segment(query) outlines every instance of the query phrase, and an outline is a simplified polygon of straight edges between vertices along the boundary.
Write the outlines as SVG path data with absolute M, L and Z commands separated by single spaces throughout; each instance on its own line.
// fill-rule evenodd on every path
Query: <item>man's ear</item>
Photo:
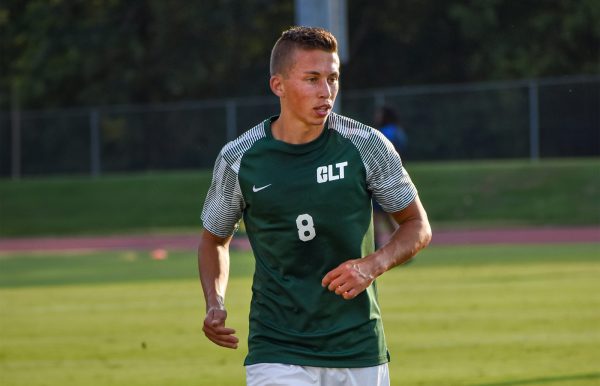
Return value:
M 281 97 L 284 95 L 284 86 L 282 81 L 282 77 L 279 73 L 270 77 L 270 87 L 272 91 L 276 96 Z

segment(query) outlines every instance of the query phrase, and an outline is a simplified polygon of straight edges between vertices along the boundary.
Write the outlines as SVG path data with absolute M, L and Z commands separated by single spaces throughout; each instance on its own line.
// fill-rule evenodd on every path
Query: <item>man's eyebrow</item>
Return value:
M 305 71 L 304 74 L 311 75 L 320 75 L 322 74 L 318 71 Z M 339 77 L 339 72 L 335 71 L 330 74 L 331 75 L 338 75 Z

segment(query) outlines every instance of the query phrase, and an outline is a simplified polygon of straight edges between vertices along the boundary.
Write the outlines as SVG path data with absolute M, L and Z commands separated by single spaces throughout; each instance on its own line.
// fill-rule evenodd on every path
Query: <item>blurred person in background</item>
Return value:
M 394 146 L 401 156 L 405 156 L 408 143 L 408 138 L 406 132 L 399 122 L 398 113 L 392 108 L 388 106 L 382 106 L 376 109 L 374 123 L 376 128 L 380 130 L 384 135 Z
M 384 136 L 391 142 L 398 153 L 405 158 L 408 142 L 408 138 L 406 133 L 402 126 L 400 125 L 397 112 L 391 106 L 380 106 L 375 110 L 374 124 L 377 129 L 381 131 Z M 375 244 L 377 248 L 385 244 L 397 227 L 397 224 L 389 214 L 381 207 L 376 200 L 373 200 Z
M 283 32 L 271 51 L 270 88 L 280 99 L 280 114 L 265 120 L 225 146 L 217 158 L 202 213 L 204 227 L 198 252 L 199 273 L 206 304 L 203 330 L 208 339 L 220 346 L 236 349 L 239 342 L 234 330 L 226 325 L 225 296 L 229 273 L 229 245 L 238 222 L 243 218 L 255 258 L 249 325 L 248 352 L 245 360 L 247 385 L 327 385 L 366 386 L 389 385 L 388 354 L 374 280 L 388 270 L 410 259 L 430 242 L 431 230 L 417 191 L 392 144 L 379 131 L 332 111 L 338 90 L 340 70 L 336 38 L 321 28 L 295 27 Z M 401 225 L 387 244 L 375 251 L 372 227 L 372 196 Z

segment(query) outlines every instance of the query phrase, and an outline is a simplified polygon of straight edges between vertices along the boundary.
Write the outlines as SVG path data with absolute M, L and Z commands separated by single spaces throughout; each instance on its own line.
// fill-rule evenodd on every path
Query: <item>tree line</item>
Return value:
M 270 50 L 283 29 L 294 24 L 294 4 L 292 0 L 205 0 L 201 1 L 121 0 L 70 1 L 65 0 L 4 0 L 0 6 L 0 110 L 8 111 L 17 98 L 21 109 L 38 109 L 80 106 L 160 102 L 268 94 L 268 66 Z M 353 89 L 432 83 L 461 82 L 599 73 L 600 21 L 600 1 L 594 0 L 446 0 L 442 1 L 430 0 L 348 0 L 349 61 L 342 66 L 342 88 Z

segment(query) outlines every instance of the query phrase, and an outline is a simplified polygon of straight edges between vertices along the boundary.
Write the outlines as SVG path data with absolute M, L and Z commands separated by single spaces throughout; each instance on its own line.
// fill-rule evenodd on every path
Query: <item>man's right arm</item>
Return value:
M 227 312 L 224 305 L 225 294 L 229 275 L 229 244 L 232 237 L 223 238 L 215 235 L 205 229 L 202 234 L 200 244 L 198 250 L 198 260 L 199 274 L 204 294 L 206 305 L 206 316 L 204 322 L 203 330 L 208 339 L 220 346 L 237 349 L 239 339 L 235 335 L 235 330 L 225 327 L 225 321 L 227 317 Z

